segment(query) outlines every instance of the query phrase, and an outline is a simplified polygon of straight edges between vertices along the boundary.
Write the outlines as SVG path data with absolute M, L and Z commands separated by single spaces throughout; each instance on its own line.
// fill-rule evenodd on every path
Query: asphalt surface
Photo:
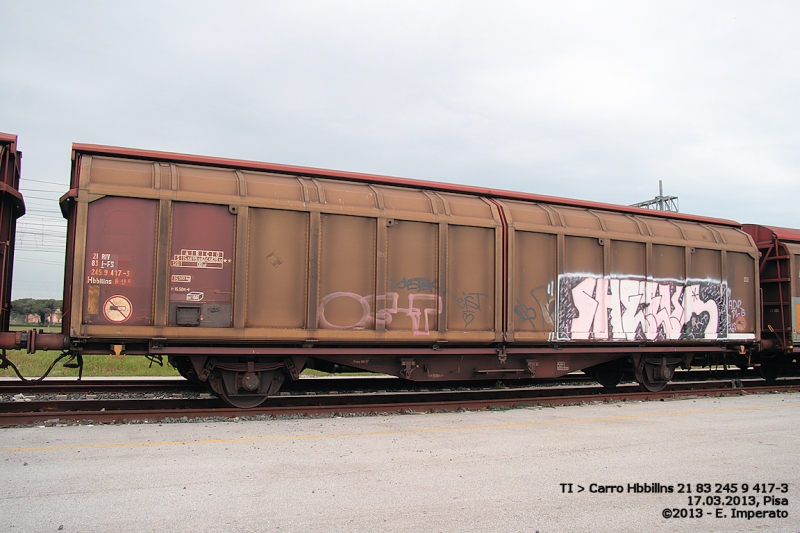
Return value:
M 503 411 L 323 419 L 18 428 L 0 430 L 0 481 L 2 485 L 0 530 L 25 532 L 194 531 L 222 532 L 353 531 L 463 532 L 662 531 L 800 531 L 800 394 L 771 394 L 726 398 L 524 409 Z

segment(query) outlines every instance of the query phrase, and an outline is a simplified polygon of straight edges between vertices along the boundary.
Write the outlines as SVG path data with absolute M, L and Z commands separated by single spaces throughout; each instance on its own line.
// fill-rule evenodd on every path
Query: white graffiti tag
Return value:
M 710 281 L 687 282 L 607 278 L 587 276 L 562 276 L 559 280 L 559 337 L 565 340 L 591 339 L 598 340 L 668 340 L 701 338 L 706 339 L 724 338 L 728 329 L 727 290 L 725 283 Z
M 334 292 L 322 298 L 318 308 L 318 319 L 320 327 L 327 329 L 349 330 L 356 329 L 369 329 L 373 323 L 387 325 L 392 323 L 394 315 L 400 313 L 410 318 L 413 335 L 430 335 L 431 327 L 433 322 L 432 318 L 442 313 L 442 297 L 430 294 L 407 294 L 408 306 L 404 307 L 399 306 L 400 294 L 395 292 L 388 292 L 375 298 L 374 295 L 363 296 L 348 292 Z M 334 324 L 325 315 L 326 308 L 330 303 L 339 298 L 351 298 L 360 304 L 362 311 L 361 317 L 354 324 Z M 375 303 L 377 308 L 374 318 L 372 311 Z

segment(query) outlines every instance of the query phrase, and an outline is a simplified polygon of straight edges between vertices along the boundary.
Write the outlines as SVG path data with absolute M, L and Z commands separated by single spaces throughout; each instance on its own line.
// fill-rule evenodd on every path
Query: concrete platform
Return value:
M 222 532 L 353 531 L 463 532 L 662 531 L 783 531 L 797 533 L 800 529 L 800 394 L 773 394 L 725 398 L 526 409 L 505 411 L 347 418 L 146 425 L 49 427 L 0 430 L 0 481 L 3 491 L 0 530 L 25 532 L 194 531 Z M 682 484 L 689 484 L 702 505 L 689 506 L 689 493 L 679 493 Z M 767 516 L 734 516 L 734 511 L 767 512 Z M 686 518 L 663 518 L 665 514 L 686 513 Z

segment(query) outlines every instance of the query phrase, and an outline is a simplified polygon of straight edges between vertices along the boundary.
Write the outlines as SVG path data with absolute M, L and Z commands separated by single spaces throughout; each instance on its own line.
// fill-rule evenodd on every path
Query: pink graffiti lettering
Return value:
M 323 297 L 320 301 L 318 308 L 318 320 L 321 327 L 327 329 L 337 329 L 344 330 L 361 328 L 365 328 L 371 321 L 371 308 L 369 302 L 363 297 L 357 294 L 348 292 L 336 292 Z M 350 298 L 358 302 L 362 307 L 362 315 L 358 321 L 352 324 L 340 325 L 330 323 L 325 317 L 325 310 L 328 304 L 338 298 Z
M 400 297 L 399 293 L 389 292 L 377 297 L 373 295 L 363 296 L 348 292 L 336 292 L 322 298 L 318 307 L 318 319 L 320 327 L 327 329 L 349 330 L 362 328 L 367 330 L 373 323 L 386 325 L 391 324 L 395 315 L 399 313 L 410 318 L 412 324 L 411 328 L 413 335 L 430 335 L 432 318 L 442 313 L 443 309 L 441 297 L 430 294 L 408 294 L 407 298 L 408 306 L 404 307 L 399 304 Z M 357 322 L 350 324 L 335 324 L 329 321 L 325 315 L 326 307 L 336 298 L 351 298 L 360 304 L 362 308 L 362 314 Z M 373 318 L 373 308 L 377 309 Z
M 720 317 L 727 321 L 729 316 L 738 316 L 727 303 L 727 296 L 725 286 L 717 282 L 691 282 L 685 285 L 679 282 L 667 282 L 651 280 L 604 278 L 588 276 L 563 276 L 558 283 L 567 283 L 564 289 L 559 291 L 559 330 L 562 338 L 576 340 L 592 339 L 599 340 L 636 340 L 679 339 L 692 335 L 707 339 L 717 339 L 718 333 Z M 702 331 L 687 330 L 697 326 L 702 323 Z M 738 327 L 726 324 L 727 329 Z

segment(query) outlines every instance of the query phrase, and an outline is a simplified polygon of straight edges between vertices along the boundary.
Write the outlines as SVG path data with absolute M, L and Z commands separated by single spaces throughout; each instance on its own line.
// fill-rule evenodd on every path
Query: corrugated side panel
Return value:
M 447 281 L 447 331 L 478 332 L 494 331 L 495 314 L 495 228 L 449 225 L 449 231 Z
M 253 208 L 249 215 L 247 300 L 246 327 L 282 328 L 301 329 L 306 327 L 309 212 Z
M 226 206 L 183 202 L 173 202 L 172 230 L 169 278 L 169 326 L 192 326 L 222 328 L 232 327 L 233 254 L 235 217 Z
M 515 339 L 550 340 L 555 332 L 555 305 L 557 282 L 557 242 L 556 235 L 523 231 L 515 231 L 513 244 L 515 262 L 513 266 L 512 299 L 513 310 L 512 329 L 515 333 Z
M 380 306 L 379 316 L 388 331 L 407 332 L 414 336 L 428 337 L 437 332 L 443 307 L 438 278 L 438 224 L 409 221 L 396 221 L 387 230 L 388 241 L 387 252 L 387 290 L 383 297 L 383 302 Z
M 749 254 L 733 252 L 727 252 L 727 282 L 729 291 L 728 300 L 728 329 L 729 337 L 734 337 L 738 334 L 755 334 L 758 328 L 756 306 L 757 280 L 753 258 Z
M 84 271 L 83 323 L 98 325 L 148 326 L 153 324 L 153 286 L 154 280 L 155 234 L 158 205 L 157 200 L 115 197 L 106 197 L 90 203 L 88 209 L 85 262 Z
M 320 229 L 320 259 L 319 290 L 317 306 L 317 318 L 320 329 L 360 331 L 376 329 L 375 277 L 376 241 L 376 218 L 328 214 L 322 214 Z

